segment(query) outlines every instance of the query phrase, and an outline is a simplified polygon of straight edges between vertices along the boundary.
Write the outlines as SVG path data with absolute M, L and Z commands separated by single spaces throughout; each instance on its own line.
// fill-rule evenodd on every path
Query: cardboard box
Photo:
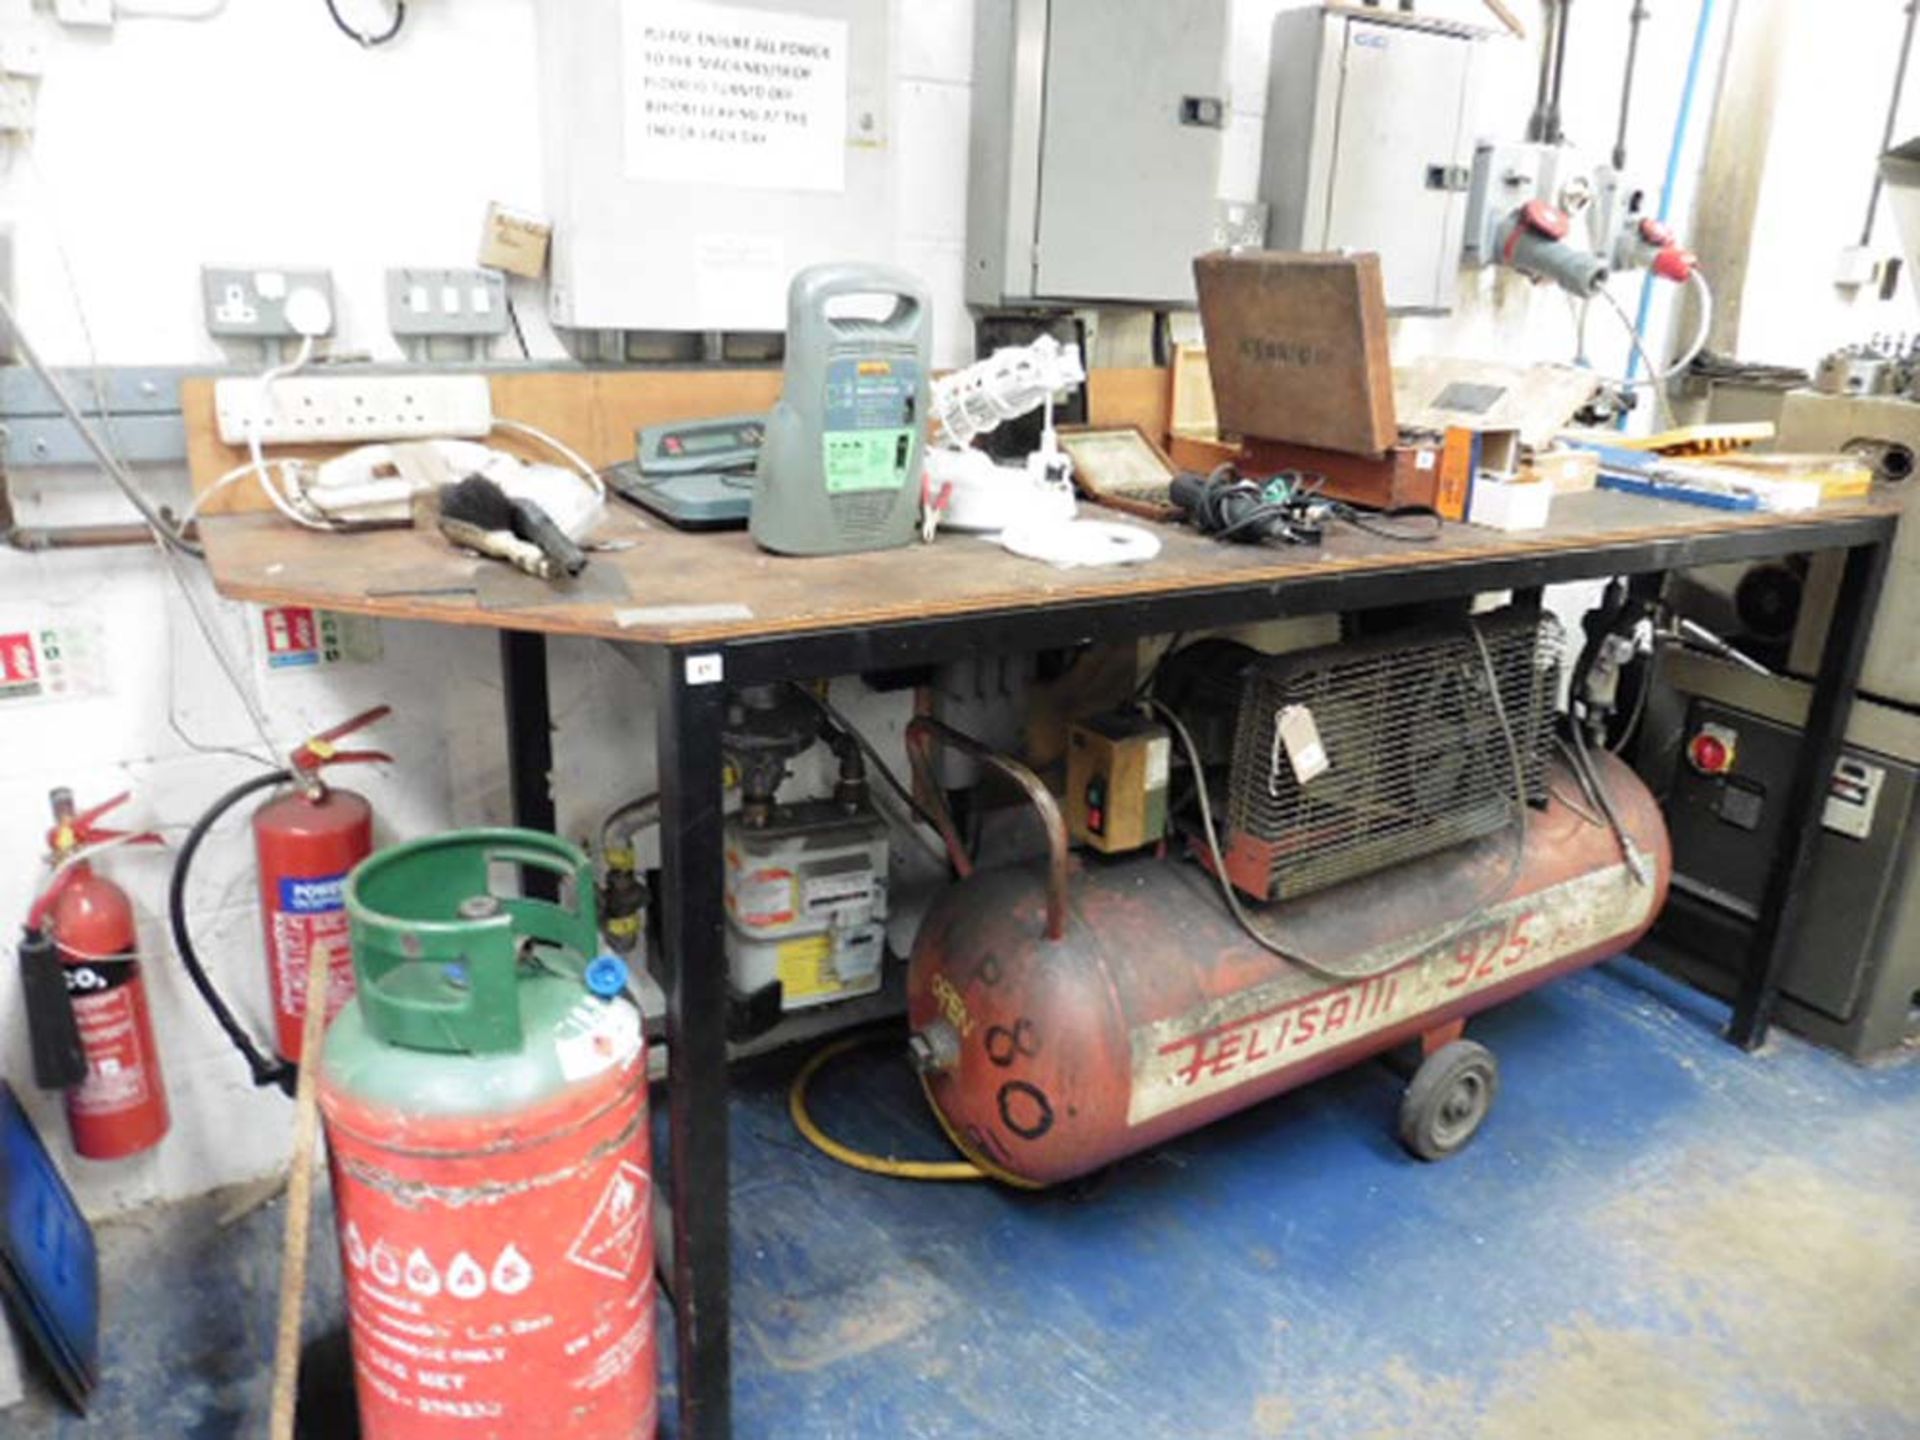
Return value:
M 1220 253 L 1200 256 L 1193 262 L 1220 432 L 1377 457 L 1385 454 L 1398 438 L 1380 261 L 1375 254 L 1306 254 L 1275 252 Z
M 1476 477 L 1471 492 L 1468 523 L 1506 531 L 1525 531 L 1542 529 L 1547 525 L 1554 491 L 1552 486 L 1540 482 L 1498 477 L 1487 472 Z
M 513 210 L 494 201 L 488 205 L 478 259 L 479 265 L 530 278 L 539 278 L 545 271 L 552 230 L 551 223 L 541 217 Z

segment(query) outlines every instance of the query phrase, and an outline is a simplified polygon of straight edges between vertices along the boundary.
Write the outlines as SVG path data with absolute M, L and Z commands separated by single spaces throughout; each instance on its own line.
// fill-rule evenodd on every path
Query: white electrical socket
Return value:
M 215 383 L 215 406 L 219 437 L 229 445 L 245 445 L 257 416 L 261 444 L 357 442 L 427 438 L 483 438 L 492 430 L 491 387 L 485 375 L 288 376 L 273 382 L 264 408 L 260 406 L 260 380 L 249 377 L 223 378 Z

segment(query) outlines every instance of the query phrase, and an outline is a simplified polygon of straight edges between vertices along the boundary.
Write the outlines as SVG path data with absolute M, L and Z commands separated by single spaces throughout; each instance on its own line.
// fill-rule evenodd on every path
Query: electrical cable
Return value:
M 293 359 L 269 367 L 259 377 L 253 409 L 248 418 L 246 439 L 249 453 L 260 489 L 283 516 L 303 528 L 330 533 L 343 528 L 332 520 L 316 518 L 301 511 L 273 480 L 265 457 L 260 433 L 265 423 L 273 386 L 280 379 L 298 372 L 311 360 L 316 337 L 303 334 Z
M 819 1071 L 830 1061 L 853 1050 L 895 1039 L 886 1033 L 846 1037 L 826 1045 L 807 1059 L 791 1083 L 788 1098 L 789 1115 L 796 1129 L 807 1142 L 833 1160 L 859 1171 L 891 1178 L 927 1181 L 975 1181 L 987 1178 L 986 1172 L 969 1161 L 937 1161 L 902 1159 L 855 1150 L 826 1134 L 814 1120 L 808 1106 L 808 1088 Z
M 0 316 L 11 333 L 18 353 L 47 389 L 65 418 L 74 428 L 107 475 L 129 500 L 162 545 L 197 558 L 205 558 L 202 547 L 180 534 L 150 498 L 79 409 L 58 377 L 47 367 L 21 325 L 9 298 L 0 292 Z
M 1582 728 L 1576 724 L 1572 727 L 1574 752 L 1592 785 L 1592 793 L 1614 834 L 1630 873 L 1641 886 L 1652 885 L 1652 880 L 1638 851 L 1634 846 L 1612 802 L 1611 796 L 1589 750 Z
M 134 506 L 157 539 L 162 559 L 179 587 L 200 632 L 269 752 L 273 749 L 264 714 L 240 678 L 236 666 L 217 637 L 178 558 L 181 554 L 204 560 L 204 548 L 184 535 L 184 525 L 176 526 L 148 498 L 113 448 L 111 420 L 97 353 L 76 282 L 62 246 L 61 257 L 74 310 L 87 348 L 98 408 L 108 433 L 105 439 L 86 420 L 54 373 L 46 366 L 23 329 L 4 291 L 0 291 L 0 312 L 22 357 L 44 385 L 107 475 Z M 169 724 L 190 748 L 205 749 L 187 738 L 170 709 Z
M 363 32 L 355 28 L 344 19 L 335 0 L 323 0 L 333 22 L 338 29 L 365 49 L 377 48 L 395 40 L 403 30 L 407 17 L 407 0 L 394 0 L 391 21 L 387 29 L 378 33 Z
M 1421 939 L 1415 947 L 1403 950 L 1372 970 L 1346 971 L 1319 962 L 1286 948 L 1263 931 L 1242 903 L 1229 878 L 1212 811 L 1198 748 L 1183 721 L 1170 707 L 1153 698 L 1145 703 L 1162 716 L 1177 735 L 1195 779 L 1202 826 L 1212 869 L 1232 917 L 1249 938 L 1276 957 L 1327 979 L 1342 983 L 1369 979 L 1404 965 L 1417 954 L 1443 946 L 1479 919 L 1487 909 L 1510 893 L 1524 867 L 1527 851 L 1527 806 L 1524 764 L 1501 695 L 1492 657 L 1477 624 L 1469 621 L 1469 628 L 1478 649 L 1494 712 L 1512 770 L 1516 842 L 1508 869 L 1500 884 L 1434 937 Z
M 888 786 L 919 820 L 938 832 L 940 827 L 931 815 L 892 771 L 873 745 L 844 715 L 829 699 L 804 685 L 795 685 L 796 689 L 810 700 L 839 728 L 851 736 Z
M 585 480 L 598 498 L 604 501 L 606 494 L 605 484 L 598 472 L 577 451 L 549 433 L 529 423 L 509 418 L 494 417 L 492 428 L 523 435 L 544 445 L 561 457 Z
M 1607 748 L 1615 755 L 1622 755 L 1638 729 L 1647 708 L 1650 695 L 1656 683 L 1661 648 L 1656 640 L 1652 645 L 1644 663 L 1635 699 L 1621 732 Z
M 285 1060 L 265 1057 L 218 993 L 193 944 L 187 920 L 186 898 L 193 860 L 212 827 L 241 801 L 260 791 L 293 782 L 296 776 L 285 767 L 240 782 L 215 801 L 192 826 L 181 846 L 168 882 L 168 917 L 173 943 L 192 984 L 210 1009 L 217 1023 L 245 1060 L 256 1087 L 277 1086 L 291 1096 L 299 1067 Z
M 1632 351 L 1647 368 L 1651 377 L 1657 370 L 1646 352 L 1642 339 L 1631 318 L 1610 291 L 1603 286 L 1597 292 L 1620 319 L 1627 332 Z M 1674 413 L 1665 390 L 1665 375 L 1652 381 L 1652 391 L 1665 428 L 1676 428 Z M 1638 382 L 1630 375 L 1622 384 L 1633 385 Z

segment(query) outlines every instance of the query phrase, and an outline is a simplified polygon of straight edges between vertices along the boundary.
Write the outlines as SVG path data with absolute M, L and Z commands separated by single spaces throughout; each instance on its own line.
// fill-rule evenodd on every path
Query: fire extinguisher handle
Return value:
M 408 1049 L 475 1054 L 515 1050 L 523 1040 L 519 998 L 520 958 L 526 942 L 543 942 L 579 957 L 581 966 L 599 951 L 592 862 L 575 846 L 551 834 L 510 828 L 490 828 L 432 836 L 379 851 L 349 874 L 345 897 L 354 949 L 356 992 L 366 1024 L 383 1041 Z M 491 876 L 499 864 L 544 870 L 571 881 L 571 904 L 495 893 Z
M 325 765 L 353 763 L 390 763 L 392 757 L 384 752 L 372 750 L 338 750 L 333 743 L 392 714 L 392 706 L 383 704 L 371 708 L 310 737 L 289 755 L 290 766 L 297 774 L 312 775 Z
M 308 742 L 294 757 L 295 768 L 304 774 L 311 774 L 326 766 L 362 763 L 389 764 L 394 758 L 387 752 L 374 750 L 335 750 L 321 742 Z
M 1048 854 L 1046 939 L 1058 940 L 1064 937 L 1067 911 L 1068 844 L 1065 823 L 1053 794 L 1033 771 L 979 741 L 931 717 L 920 716 L 910 722 L 905 731 L 906 748 L 919 786 L 931 802 L 931 811 L 958 874 L 965 879 L 974 867 L 957 833 L 942 791 L 932 770 L 930 741 L 938 740 L 998 770 L 1020 788 L 1038 813 L 1047 837 Z

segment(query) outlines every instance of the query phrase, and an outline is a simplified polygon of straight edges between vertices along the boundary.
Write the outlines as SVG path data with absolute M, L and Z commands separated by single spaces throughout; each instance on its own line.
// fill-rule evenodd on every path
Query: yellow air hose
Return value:
M 815 1052 L 798 1071 L 789 1090 L 789 1112 L 794 1126 L 809 1143 L 831 1159 L 859 1171 L 893 1178 L 924 1181 L 972 1181 L 986 1178 L 986 1172 L 968 1160 L 936 1161 L 903 1159 L 866 1153 L 850 1148 L 825 1133 L 812 1118 L 807 1103 L 808 1087 L 818 1072 L 830 1061 L 852 1050 L 877 1043 L 896 1041 L 894 1035 L 857 1035 L 835 1041 Z

